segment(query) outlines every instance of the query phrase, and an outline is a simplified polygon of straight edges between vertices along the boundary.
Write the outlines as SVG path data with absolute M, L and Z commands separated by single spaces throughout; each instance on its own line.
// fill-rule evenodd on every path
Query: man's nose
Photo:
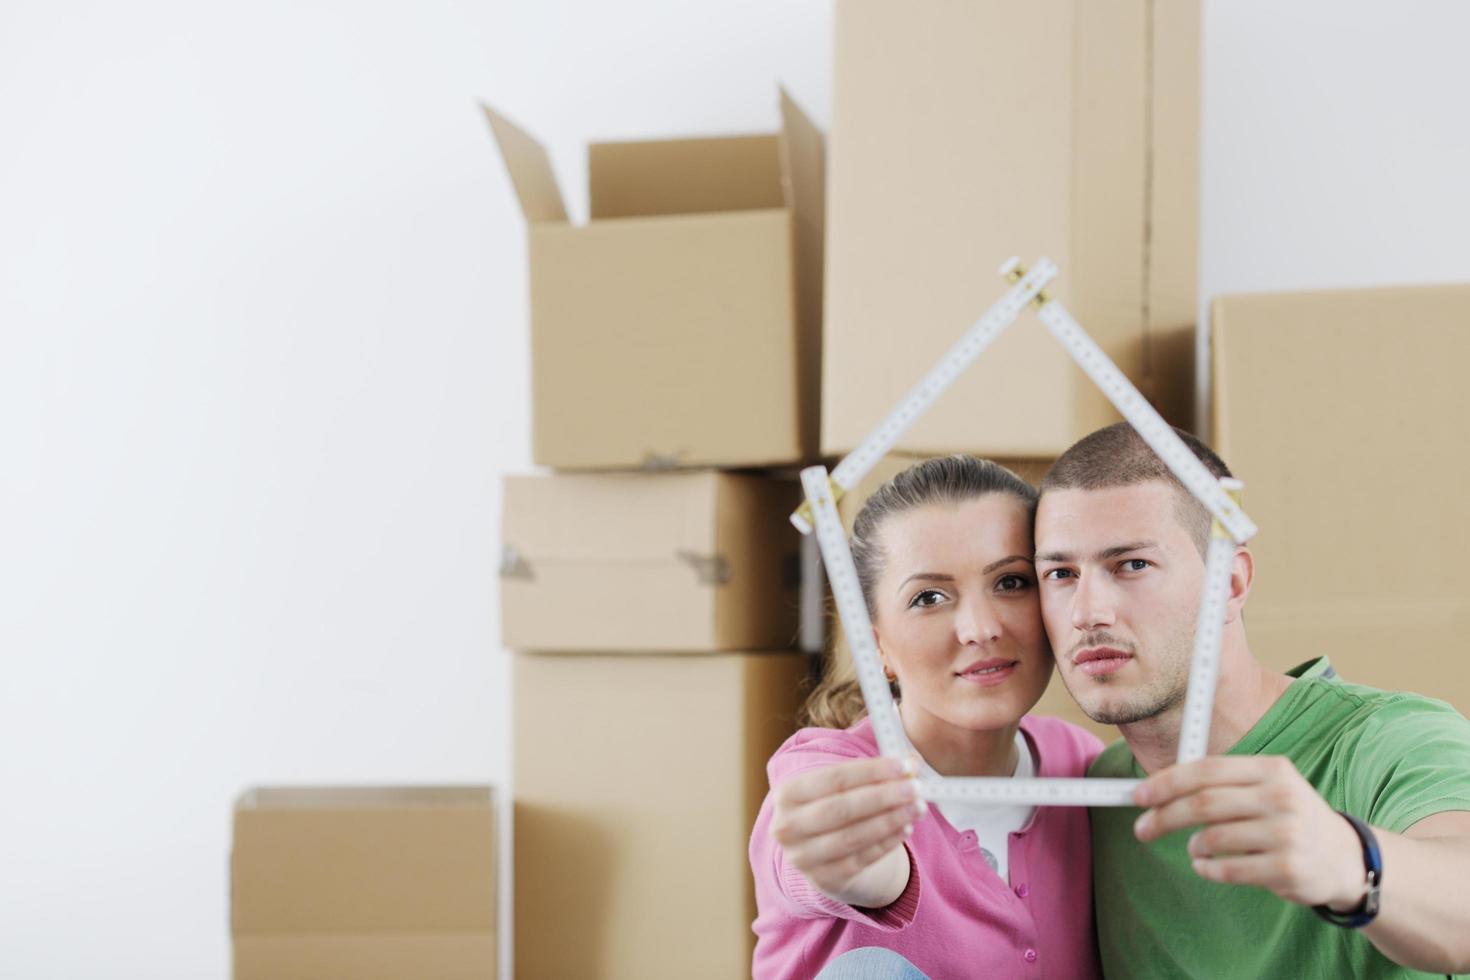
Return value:
M 1072 626 L 1080 630 L 1089 630 L 1111 626 L 1115 623 L 1115 597 L 1112 590 L 1105 581 L 1101 580 L 1095 575 L 1083 575 L 1072 594 Z
M 955 626 L 957 638 L 963 645 L 992 643 L 1000 638 L 1003 631 L 999 619 L 990 603 L 972 599 L 966 599 L 961 601 L 956 612 Z

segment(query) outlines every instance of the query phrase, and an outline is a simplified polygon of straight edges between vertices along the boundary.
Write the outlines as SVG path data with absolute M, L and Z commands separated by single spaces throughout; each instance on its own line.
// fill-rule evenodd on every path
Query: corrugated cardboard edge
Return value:
M 782 123 L 780 144 L 786 201 L 792 213 L 794 241 L 796 352 L 800 448 L 804 458 L 813 460 L 819 452 L 820 430 L 822 334 L 825 233 L 825 142 L 821 132 L 782 87 L 779 98 Z
M 794 647 L 798 625 L 798 594 L 787 589 L 779 573 L 784 557 L 799 550 L 798 536 L 786 518 L 801 500 L 794 480 L 738 474 L 718 474 L 715 491 L 714 552 L 729 560 L 730 581 L 714 595 L 713 647 L 724 650 L 782 650 Z M 768 556 L 772 567 L 756 567 L 756 557 Z
M 1224 384 L 1217 383 L 1226 363 L 1224 330 L 1225 308 L 1222 296 L 1211 300 L 1209 320 L 1209 355 L 1211 378 L 1209 386 L 1209 445 L 1223 458 L 1228 459 L 1230 454 L 1228 423 L 1227 398 Z M 1196 420 L 1201 423 L 1206 420 Z
M 526 132 L 486 104 L 480 105 L 487 118 L 526 218 L 530 223 L 567 222 L 568 217 L 550 160 L 544 148 Z

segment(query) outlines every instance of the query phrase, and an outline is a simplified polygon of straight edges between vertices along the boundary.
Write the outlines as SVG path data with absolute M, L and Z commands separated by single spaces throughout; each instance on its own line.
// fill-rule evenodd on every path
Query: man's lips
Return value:
M 1089 647 L 1078 651 L 1072 657 L 1072 662 L 1075 667 L 1088 675 L 1095 676 L 1116 672 L 1133 659 L 1133 655 L 1120 649 L 1111 647 Z
M 1014 673 L 1019 661 L 1006 658 L 989 658 L 970 665 L 956 672 L 956 676 L 968 682 L 984 686 L 990 686 L 1002 683 Z

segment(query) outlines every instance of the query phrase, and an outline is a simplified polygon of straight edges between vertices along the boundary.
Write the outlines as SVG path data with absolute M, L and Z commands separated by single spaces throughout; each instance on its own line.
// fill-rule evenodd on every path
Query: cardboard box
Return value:
M 1470 628 L 1470 568 L 1460 559 L 1470 548 L 1464 489 L 1470 482 L 1470 456 L 1464 452 L 1464 421 L 1470 417 L 1470 285 L 1224 296 L 1212 306 L 1214 446 L 1245 485 L 1244 507 L 1261 528 L 1251 545 L 1256 561 L 1256 578 L 1245 612 L 1250 647 L 1263 660 L 1281 669 L 1326 653 L 1343 678 L 1383 688 L 1411 690 L 1447 700 L 1470 713 L 1470 670 L 1459 649 Z
M 830 140 L 827 306 L 824 333 L 822 451 L 831 457 L 848 453 L 937 359 L 1008 288 L 994 272 L 1007 257 L 1048 255 L 1060 264 L 1061 275 L 1048 288 L 1168 419 L 1187 426 L 1192 412 L 1198 162 L 1199 0 L 1040 0 L 1032 3 L 845 0 L 836 6 L 834 110 Z M 1053 458 L 1091 430 L 1118 419 L 1112 408 L 1028 310 L 905 436 L 897 449 L 924 454 L 972 450 L 991 456 Z
M 485 110 L 529 224 L 532 336 L 533 458 L 540 465 L 567 468 L 767 465 L 796 462 L 815 456 L 820 372 L 823 208 L 823 142 L 820 133 L 783 91 L 781 133 L 739 137 L 591 144 L 588 159 L 591 221 L 580 227 L 570 223 L 546 153 L 530 136 L 488 106 Z
M 234 980 L 487 980 L 496 976 L 495 826 L 490 787 L 260 788 L 246 791 L 235 804 L 231 881 Z
M 795 652 L 682 656 L 516 654 L 514 665 L 515 908 L 516 973 L 522 978 L 750 977 L 755 896 L 746 847 L 767 784 L 764 764 L 791 731 L 810 657 Z
M 839 502 L 838 511 L 850 535 L 857 514 L 869 497 L 883 485 L 901 472 L 926 457 L 895 453 L 885 456 L 863 481 Z M 1114 740 L 1118 734 L 1114 727 L 1095 723 L 1084 714 L 1067 692 L 1064 684 L 1054 675 L 1043 696 L 1030 713 L 1058 717 L 1088 729 L 1106 741 Z M 840 619 L 834 606 L 829 602 L 828 663 L 845 677 L 856 677 L 856 672 Z M 1053 461 L 1040 459 L 1003 459 L 998 461 L 1034 486 L 1038 485 Z
M 501 585 L 503 643 L 511 649 L 581 651 L 704 651 L 789 648 L 795 643 L 799 608 L 799 537 L 787 519 L 800 500 L 799 486 L 793 479 L 704 471 L 672 473 L 568 474 L 507 477 L 504 484 L 502 532 L 505 549 Z

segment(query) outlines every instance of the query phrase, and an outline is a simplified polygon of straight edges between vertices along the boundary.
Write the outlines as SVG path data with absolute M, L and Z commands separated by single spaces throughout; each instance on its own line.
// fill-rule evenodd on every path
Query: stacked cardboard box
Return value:
M 1099 344 L 1172 422 L 1187 424 L 1191 403 L 1198 175 L 1199 4 L 1197 0 L 1038 0 L 1034 3 L 844 0 L 835 7 L 836 48 L 830 172 L 827 298 L 823 348 L 822 451 L 832 457 L 849 452 L 959 334 L 995 300 L 1002 285 L 992 271 L 1008 256 L 1051 255 L 1062 271 L 1049 292 L 1062 300 Z M 1109 405 L 1028 312 L 903 438 L 899 450 L 927 454 L 968 450 L 1008 458 L 1053 458 L 1084 433 L 1117 419 Z
M 755 899 L 746 855 L 750 829 L 766 789 L 764 763 L 792 730 L 809 659 L 794 650 L 798 621 L 799 539 L 787 521 L 800 496 L 789 466 L 815 457 L 821 302 L 822 140 L 784 94 L 779 135 L 594 145 L 590 150 L 591 222 L 578 228 L 568 222 L 545 155 L 526 133 L 492 110 L 486 112 L 530 224 L 534 460 L 558 472 L 504 480 L 501 600 L 504 642 L 514 653 L 515 969 L 519 977 L 749 976 Z
M 797 501 L 796 483 L 768 469 L 845 455 L 1004 287 L 989 271 L 1008 255 L 1050 253 L 1063 267 L 1056 290 L 1106 349 L 1172 418 L 1183 420 L 1191 399 L 1197 118 L 1198 0 L 1157 7 L 1146 0 L 1045 0 L 1037 4 L 846 1 L 838 5 L 831 222 L 824 221 L 821 136 L 784 96 L 780 135 L 593 146 L 589 154 L 590 222 L 571 225 L 544 150 L 497 111 L 486 112 L 530 226 L 534 460 L 559 472 L 506 480 L 501 616 L 515 658 L 516 958 L 522 976 L 748 975 L 753 909 L 744 841 L 765 786 L 762 764 L 790 728 L 806 663 L 789 649 L 796 635 L 796 537 L 784 520 Z M 1035 322 L 1022 322 L 910 433 L 902 452 L 967 452 L 1042 461 L 1112 416 L 1105 403 Z M 823 228 L 831 240 L 823 328 Z M 869 481 L 875 486 L 903 465 L 898 458 Z
M 297 788 L 251 788 L 236 801 L 231 869 L 231 911 L 234 980 L 487 980 L 496 975 L 495 828 L 491 790 L 487 787 Z
M 1456 649 L 1470 626 L 1470 569 L 1458 558 L 1470 545 L 1470 528 L 1456 516 L 1463 510 L 1463 489 L 1470 481 L 1470 456 L 1462 450 L 1470 394 L 1463 377 L 1470 360 L 1470 285 L 1229 296 L 1215 300 L 1212 310 L 1214 446 L 1245 483 L 1245 505 L 1261 531 L 1251 543 L 1257 574 L 1245 615 L 1252 650 L 1281 669 L 1327 654 L 1342 677 L 1382 688 L 1413 690 L 1448 701 L 1470 713 L 1470 675 Z

